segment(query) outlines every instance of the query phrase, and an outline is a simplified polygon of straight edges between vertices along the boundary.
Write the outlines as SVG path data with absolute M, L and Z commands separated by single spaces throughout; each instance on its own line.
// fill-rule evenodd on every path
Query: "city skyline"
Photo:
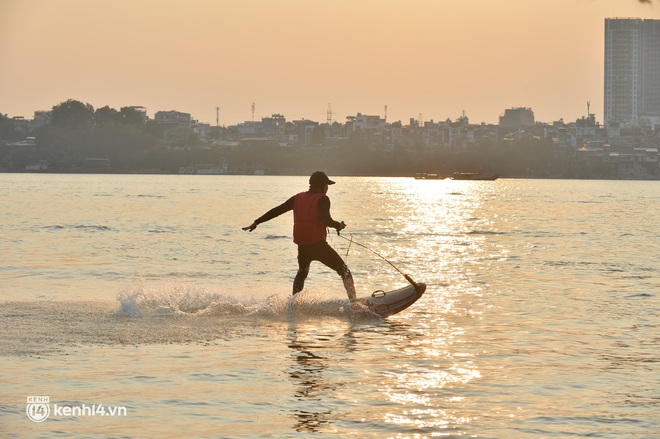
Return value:
M 0 0 L 0 113 L 30 118 L 35 110 L 46 110 L 67 99 L 91 103 L 95 108 L 139 105 L 148 108 L 150 118 L 161 109 L 188 112 L 201 122 L 216 124 L 216 107 L 220 107 L 220 125 L 231 125 L 252 119 L 252 103 L 256 121 L 278 112 L 292 119 L 325 120 L 328 103 L 332 104 L 333 118 L 340 122 L 358 112 L 383 116 L 386 104 L 388 121 L 416 119 L 453 120 L 465 112 L 473 123 L 496 123 L 506 108 L 532 107 L 538 121 L 574 120 L 587 114 L 587 100 L 598 119 L 603 120 L 604 20 L 611 17 L 660 18 L 658 4 L 628 0 L 578 0 L 489 2 L 485 0 L 402 3 L 397 1 L 338 2 L 317 4 L 294 0 L 279 2 L 216 2 L 199 0 L 182 4 L 153 2 L 63 0 L 59 2 Z

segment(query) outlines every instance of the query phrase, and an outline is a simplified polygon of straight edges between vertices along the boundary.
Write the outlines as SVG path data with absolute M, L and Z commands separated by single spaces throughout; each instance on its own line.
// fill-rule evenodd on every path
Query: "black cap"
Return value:
M 310 186 L 316 187 L 320 187 L 326 184 L 331 185 L 336 183 L 329 179 L 325 172 L 321 171 L 315 171 L 310 177 L 309 182 Z

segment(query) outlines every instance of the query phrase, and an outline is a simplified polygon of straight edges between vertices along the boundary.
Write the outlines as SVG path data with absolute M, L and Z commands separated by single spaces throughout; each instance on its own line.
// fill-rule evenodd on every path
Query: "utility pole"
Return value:
M 253 102 L 251 107 L 252 115 L 252 122 L 254 122 L 255 108 L 255 103 Z
M 219 120 L 219 116 L 220 108 L 218 105 L 216 108 L 216 130 L 215 134 L 216 136 L 216 140 L 219 140 L 220 138 Z

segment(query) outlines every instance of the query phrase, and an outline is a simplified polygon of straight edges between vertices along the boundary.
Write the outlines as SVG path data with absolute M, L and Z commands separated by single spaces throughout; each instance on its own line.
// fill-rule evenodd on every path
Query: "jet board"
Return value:
M 398 313 L 406 309 L 416 302 L 424 293 L 426 289 L 426 283 L 418 283 L 414 285 L 411 284 L 399 289 L 388 291 L 381 290 L 373 292 L 370 296 L 358 298 L 359 301 L 369 306 L 372 311 L 382 317 L 387 317 Z

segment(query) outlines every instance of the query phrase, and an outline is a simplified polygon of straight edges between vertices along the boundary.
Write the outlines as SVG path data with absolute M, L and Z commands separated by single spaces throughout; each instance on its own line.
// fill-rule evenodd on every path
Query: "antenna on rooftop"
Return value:
M 218 107 L 220 106 L 216 107 L 216 126 L 218 129 L 219 125 L 219 117 L 220 107 Z
M 387 111 L 388 107 L 386 104 L 384 107 L 384 119 L 386 123 L 387 120 Z
M 332 125 L 332 112 L 331 105 L 332 104 L 328 103 L 327 114 L 327 123 L 329 126 Z
M 252 120 L 254 123 L 255 109 L 255 103 L 253 102 L 251 106 L 252 116 Z
M 590 112 L 590 101 L 587 101 L 587 108 L 588 110 L 587 115 L 589 118 Z

